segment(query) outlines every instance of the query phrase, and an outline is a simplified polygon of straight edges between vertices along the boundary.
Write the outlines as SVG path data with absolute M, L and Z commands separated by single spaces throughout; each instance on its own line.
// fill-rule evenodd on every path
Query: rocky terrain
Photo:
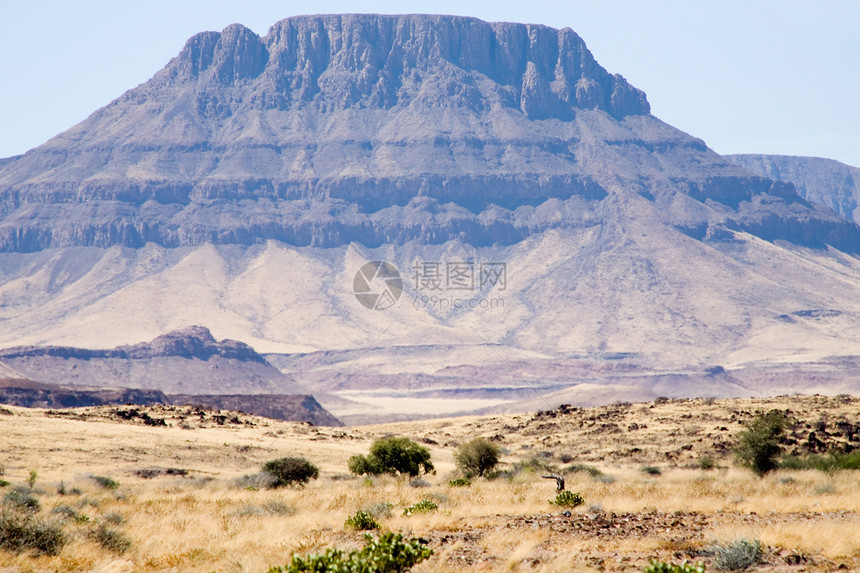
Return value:
M 757 175 L 793 184 L 800 195 L 809 201 L 826 206 L 848 219 L 860 223 L 860 211 L 857 206 L 860 201 L 860 168 L 824 158 L 771 155 L 748 154 L 744 155 L 726 155 L 727 159 Z
M 345 528 L 344 519 L 360 510 L 374 513 L 383 530 L 423 539 L 434 554 L 413 571 L 642 571 L 649 560 L 705 562 L 708 571 L 717 570 L 717 551 L 742 539 L 760 542 L 761 552 L 752 571 L 850 571 L 860 566 L 860 499 L 856 496 L 857 470 L 780 469 L 761 477 L 734 465 L 733 449 L 744 424 L 760 413 L 777 410 L 789 417 L 789 428 L 781 443 L 786 454 L 801 456 L 857 451 L 860 446 L 860 412 L 856 396 L 783 397 L 749 400 L 671 399 L 588 408 L 566 406 L 535 412 L 399 423 L 353 428 L 316 427 L 227 412 L 175 406 L 128 407 L 108 406 L 57 411 L 10 407 L 0 410 L 0 451 L 5 452 L 2 492 L 25 491 L 41 504 L 31 518 L 55 521 L 63 527 L 69 541 L 56 556 L 0 550 L 0 564 L 11 570 L 211 571 L 233 568 L 260 572 L 289 561 L 291 555 L 361 547 L 364 532 Z M 350 455 L 367 452 L 372 440 L 393 435 L 407 437 L 428 448 L 437 471 L 414 480 L 384 476 L 362 478 L 345 473 Z M 473 477 L 469 486 L 454 487 L 456 447 L 476 437 L 486 438 L 501 448 L 500 476 L 491 479 Z M 251 485 L 264 462 L 287 455 L 304 457 L 319 466 L 320 476 L 304 487 L 266 489 Z M 568 509 L 551 505 L 557 484 L 540 476 L 551 471 L 564 476 L 567 489 L 581 494 L 585 503 Z M 98 543 L 93 531 L 103 524 L 131 545 L 122 553 Z M 404 515 L 404 508 L 426 498 L 439 506 L 434 511 Z M 24 485 L 33 470 L 34 487 Z
M 341 426 L 342 422 L 333 416 L 318 403 L 312 395 L 301 395 L 246 394 L 238 395 L 167 395 L 157 390 L 146 390 L 123 388 L 93 388 L 47 384 L 19 379 L 0 379 L 0 404 L 31 408 L 62 409 L 53 411 L 54 416 L 71 416 L 77 419 L 86 419 L 86 414 L 74 413 L 69 409 L 110 405 L 137 406 L 169 405 L 176 406 L 195 406 L 194 415 L 205 417 L 209 414 L 216 421 L 227 418 L 220 413 L 222 409 L 280 420 L 303 422 L 324 426 Z M 145 425 L 165 425 L 164 417 L 153 417 L 138 408 L 131 407 L 113 411 L 121 419 L 138 419 Z
M 96 350 L 67 347 L 19 347 L 0 350 L 0 374 L 9 377 L 0 381 L 0 403 L 29 407 L 66 408 L 112 404 L 155 405 L 198 405 L 210 408 L 240 411 L 281 420 L 305 421 L 321 425 L 342 425 L 308 393 L 307 389 L 273 367 L 250 347 L 235 340 L 216 341 L 207 328 L 196 326 L 160 336 L 150 342 L 118 347 L 108 350 Z M 336 405 L 347 401 L 334 399 Z
M 157 370 L 165 393 L 308 393 L 293 384 L 313 385 L 314 396 L 336 387 L 342 398 L 360 401 L 349 416 L 435 414 L 505 406 L 531 392 L 581 404 L 665 395 L 751 396 L 776 391 L 756 384 L 791 364 L 803 373 L 790 386 L 830 393 L 856 390 L 856 380 L 834 365 L 856 363 L 860 343 L 860 227 L 821 193 L 802 196 L 793 184 L 756 174 L 716 154 L 702 141 L 654 118 L 644 93 L 602 68 L 573 30 L 441 16 L 345 15 L 289 18 L 275 24 L 263 38 L 239 25 L 197 35 L 154 77 L 36 149 L 0 164 L 0 346 L 119 348 L 89 364 L 83 355 L 57 357 L 43 373 L 64 383 L 149 388 Z M 199 323 L 223 339 L 242 340 L 196 361 L 137 356 L 136 344 Z M 385 311 L 369 310 L 354 295 L 356 273 L 366 262 L 385 260 L 400 272 L 403 290 Z M 6 363 L 35 380 L 37 357 L 21 355 Z M 488 381 L 472 399 L 459 393 L 473 377 Z M 225 373 L 238 361 L 257 373 L 246 379 Z M 244 343 L 276 361 L 282 373 L 256 360 Z M 410 395 L 418 387 L 447 395 Z M 727 376 L 708 374 L 719 366 Z

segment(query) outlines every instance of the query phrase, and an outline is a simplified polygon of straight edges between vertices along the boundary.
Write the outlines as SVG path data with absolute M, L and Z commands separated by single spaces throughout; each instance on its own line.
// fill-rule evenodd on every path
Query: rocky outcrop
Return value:
M 144 406 L 161 405 L 194 406 L 238 412 L 280 420 L 310 423 L 319 426 L 341 426 L 344 424 L 325 409 L 311 395 L 193 395 L 189 394 L 168 396 L 157 390 L 146 390 L 123 388 L 86 388 L 40 383 L 24 379 L 0 379 L 0 404 L 31 408 L 77 408 L 110 405 L 129 405 Z M 161 420 L 144 415 L 140 417 L 147 425 L 167 425 Z
M 148 342 L 102 350 L 59 346 L 25 346 L 0 350 L 0 361 L 8 368 L 22 376 L 43 383 L 92 387 L 127 387 L 161 391 L 174 394 L 306 394 L 306 389 L 291 377 L 280 372 L 246 344 L 233 340 L 216 341 L 207 328 L 198 325 L 164 334 Z
M 860 224 L 860 168 L 826 158 L 773 155 L 748 154 L 725 156 L 732 162 L 758 175 L 794 185 L 800 195 L 808 201 L 827 207 L 846 218 Z
M 226 339 L 219 342 L 215 340 L 208 328 L 200 326 L 192 326 L 187 328 L 170 332 L 151 341 L 104 350 L 54 346 L 39 346 L 17 347 L 0 350 L 0 360 L 13 361 L 17 359 L 37 357 L 50 357 L 85 360 L 100 359 L 144 360 L 159 357 L 172 357 L 201 360 L 206 361 L 215 356 L 227 359 L 255 362 L 267 364 L 264 358 L 257 353 L 248 345 L 239 341 Z
M 99 389 L 89 388 L 90 389 L 39 383 L 28 380 L 14 379 L 0 380 L 0 403 L 24 407 L 51 408 L 71 408 L 118 404 L 136 404 L 141 405 L 170 404 L 168 397 L 159 391 L 122 388 Z
M 170 401 L 176 405 L 198 405 L 210 408 L 242 412 L 274 419 L 283 420 L 308 422 L 317 426 L 343 426 L 342 422 L 325 409 L 312 395 L 243 395 L 170 395 Z

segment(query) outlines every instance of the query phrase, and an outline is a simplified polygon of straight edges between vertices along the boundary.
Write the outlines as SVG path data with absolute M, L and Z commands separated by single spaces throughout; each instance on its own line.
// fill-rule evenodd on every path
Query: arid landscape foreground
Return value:
M 112 406 L 56 411 L 7 407 L 0 409 L 0 464 L 5 469 L 0 496 L 27 489 L 38 502 L 37 518 L 61 524 L 68 541 L 57 556 L 0 551 L 0 571 L 178 571 L 261 572 L 289 562 L 291 555 L 317 552 L 333 546 L 347 551 L 362 546 L 363 533 L 344 528 L 345 519 L 363 508 L 377 515 L 383 529 L 426 540 L 434 554 L 413 571 L 639 571 L 653 558 L 679 563 L 685 559 L 704 562 L 712 570 L 713 547 L 741 539 L 760 540 L 764 549 L 759 569 L 773 571 L 824 571 L 860 568 L 860 471 L 777 470 L 761 478 L 734 465 L 732 448 L 743 423 L 759 412 L 780 409 L 795 420 L 787 449 L 801 454 L 859 447 L 860 398 L 811 396 L 747 400 L 671 400 L 590 408 L 566 408 L 529 414 L 448 419 L 345 428 L 322 428 L 225 412 L 173 406 L 150 407 Z M 429 448 L 437 472 L 413 481 L 395 477 L 361 478 L 348 474 L 347 459 L 366 452 L 373 439 L 389 435 L 406 436 Z M 504 477 L 474 479 L 469 487 L 453 487 L 455 446 L 476 437 L 485 437 L 501 447 Z M 320 476 L 303 488 L 257 489 L 253 477 L 265 461 L 286 456 L 303 456 L 320 467 Z M 540 477 L 553 466 L 566 477 L 567 489 L 581 493 L 586 503 L 566 513 L 548 502 L 555 497 L 555 482 Z M 427 498 L 439 505 L 436 511 L 404 515 L 404 508 Z

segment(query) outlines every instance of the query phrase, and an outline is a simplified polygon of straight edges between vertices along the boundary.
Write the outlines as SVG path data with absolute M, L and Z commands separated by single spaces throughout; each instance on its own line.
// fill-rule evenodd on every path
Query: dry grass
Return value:
M 192 429 L 150 427 L 112 420 L 90 409 L 82 419 L 47 417 L 43 411 L 10 408 L 14 415 L 0 415 L 0 448 L 6 479 L 16 485 L 25 483 L 31 469 L 38 472 L 36 487 L 45 518 L 61 505 L 70 541 L 57 557 L 0 552 L 0 571 L 266 571 L 270 566 L 287 562 L 292 554 L 312 552 L 333 546 L 348 550 L 362 545 L 362 534 L 344 529 L 344 519 L 355 511 L 386 502 L 394 504 L 390 517 L 379 517 L 384 528 L 427 539 L 436 554 L 414 571 L 515 571 L 640 570 L 650 557 L 680 561 L 715 543 L 746 537 L 763 541 L 770 570 L 796 570 L 784 562 L 785 555 L 802 553 L 808 570 L 827 570 L 842 563 L 860 568 L 860 472 L 779 471 L 760 479 L 731 465 L 725 444 L 755 410 L 790 407 L 799 417 L 858 420 L 858 402 L 813 397 L 759 401 L 675 402 L 578 410 L 556 417 L 527 415 L 428 421 L 345 429 L 312 427 L 248 417 L 232 428 L 202 423 Z M 450 488 L 456 444 L 476 436 L 497 439 L 507 466 L 541 452 L 545 461 L 561 467 L 562 456 L 600 468 L 603 478 L 580 472 L 566 474 L 568 489 L 581 492 L 587 502 L 566 517 L 547 502 L 555 496 L 555 483 L 525 471 L 512 479 L 474 480 L 472 487 Z M 345 475 L 348 456 L 366 452 L 373 439 L 390 433 L 428 442 L 438 474 L 426 477 L 430 487 L 412 487 L 407 481 L 384 476 L 367 482 Z M 235 486 L 236 478 L 258 472 L 264 461 L 288 455 L 304 456 L 320 467 L 321 477 L 304 488 L 254 491 Z M 132 540 L 125 553 L 103 546 L 91 532 L 106 523 Z M 405 517 L 403 507 L 431 498 L 439 510 Z M 695 468 L 701 455 L 713 456 L 721 467 L 707 472 Z M 91 476 L 108 476 L 121 484 L 114 491 L 98 486 Z M 185 476 L 137 470 L 172 467 L 189 471 Z M 659 466 L 663 474 L 653 477 L 640 471 L 644 464 Z M 67 495 L 56 493 L 62 480 Z M 620 435 L 609 424 L 625 428 Z

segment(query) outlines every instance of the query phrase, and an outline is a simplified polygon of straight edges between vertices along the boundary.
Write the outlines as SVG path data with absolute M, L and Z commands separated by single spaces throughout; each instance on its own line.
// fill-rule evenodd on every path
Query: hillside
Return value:
M 860 200 L 860 168 L 824 158 L 753 154 L 744 155 L 726 155 L 727 159 L 757 175 L 793 184 L 800 195 L 812 202 L 828 207 L 848 219 L 860 223 L 860 212 L 857 207 Z

